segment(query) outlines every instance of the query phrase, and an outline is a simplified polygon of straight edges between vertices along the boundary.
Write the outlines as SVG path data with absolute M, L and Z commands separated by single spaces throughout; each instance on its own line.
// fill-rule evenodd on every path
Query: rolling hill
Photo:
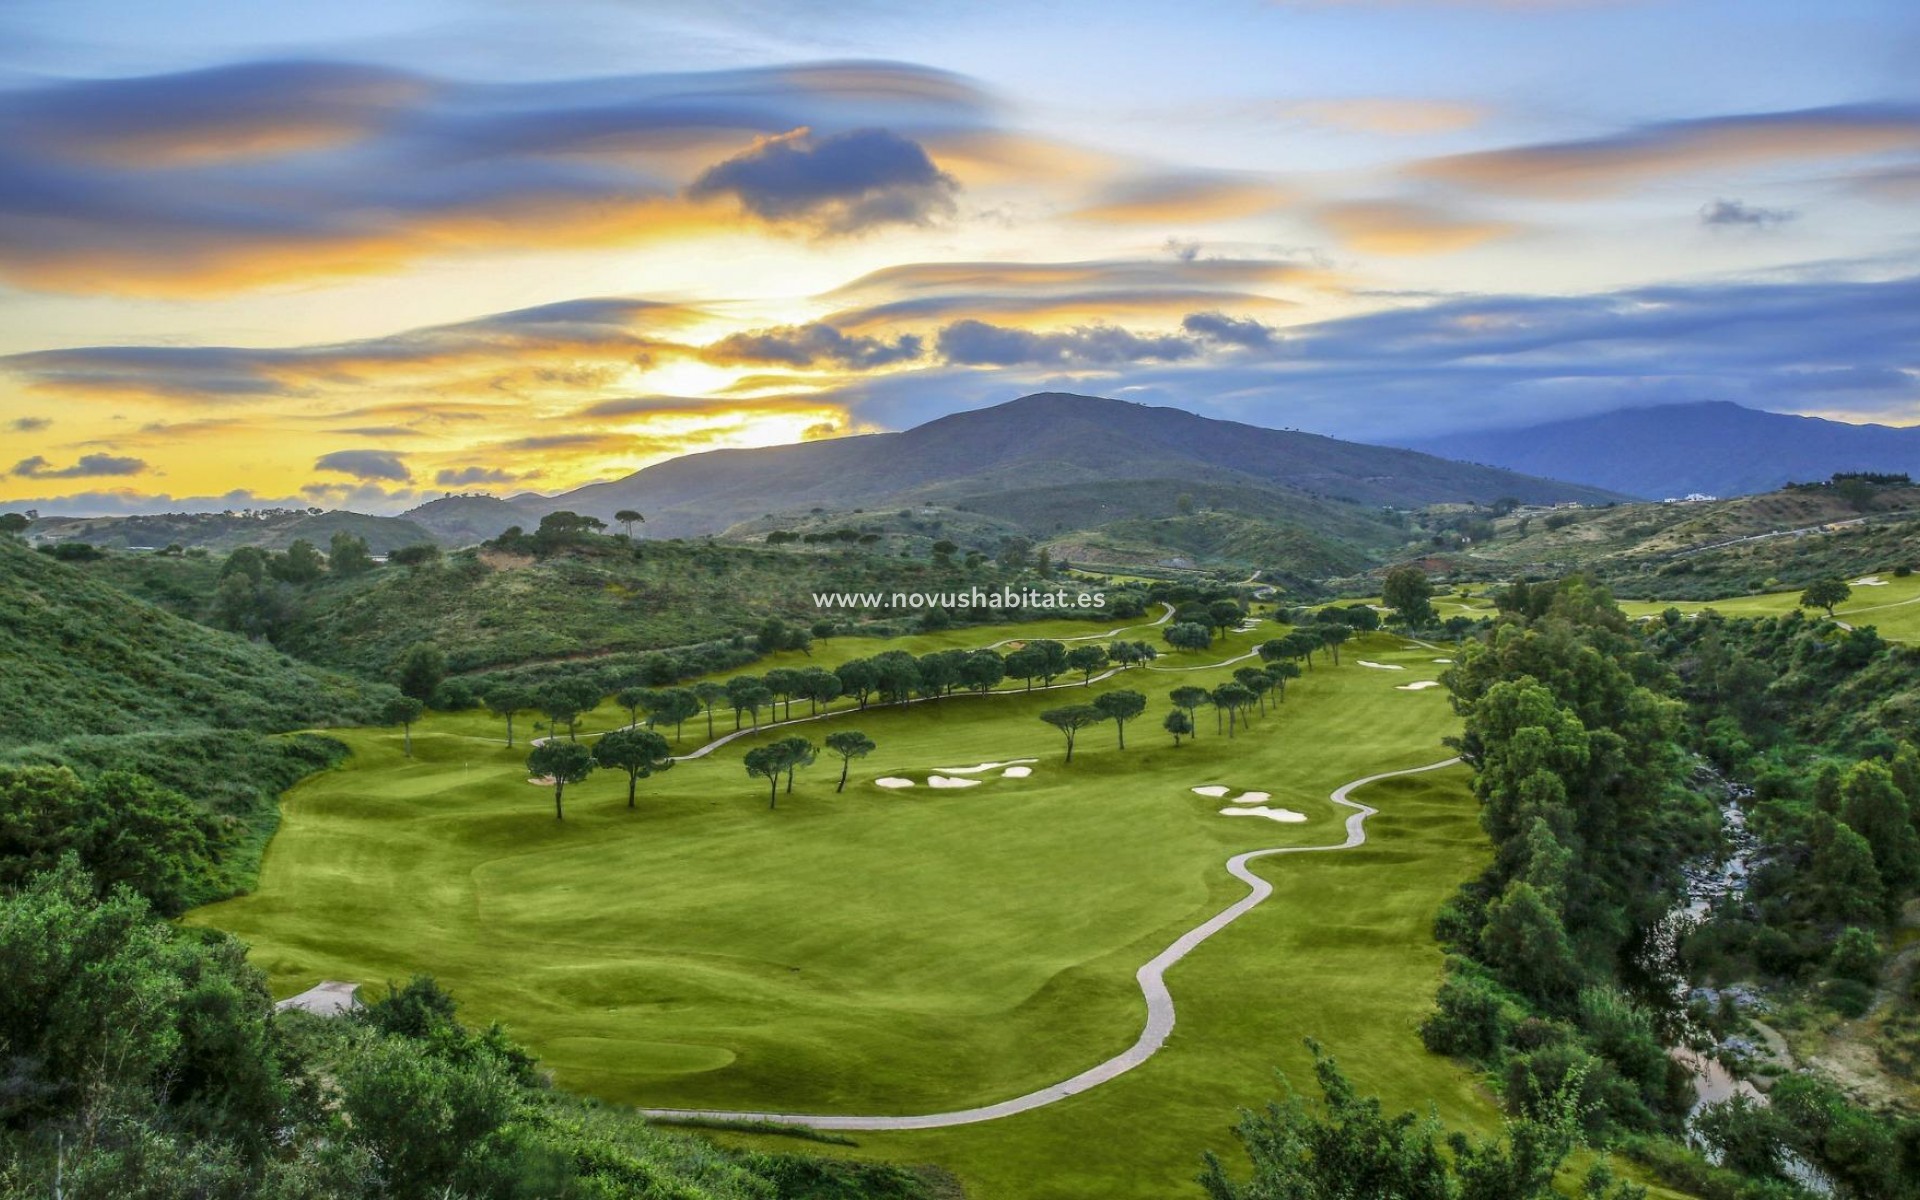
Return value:
M 985 409 L 950 415 L 905 431 L 755 449 L 721 450 L 675 458 L 616 480 L 541 499 L 516 497 L 521 508 L 576 511 L 607 519 L 623 507 L 643 511 L 652 536 L 682 536 L 716 532 L 767 513 L 931 503 L 958 507 L 977 497 L 1071 484 L 1150 484 L 1167 498 L 1196 485 L 1238 486 L 1364 506 L 1409 507 L 1512 496 L 1527 502 L 1618 499 L 1607 491 L 1435 458 L 1426 454 L 1205 418 L 1183 410 L 1063 393 L 1040 393 Z
M 326 511 L 279 509 L 250 512 L 145 514 L 120 517 L 77 518 L 50 516 L 36 519 L 28 529 L 29 537 L 38 542 L 76 542 L 117 549 L 140 548 L 160 549 L 172 545 L 226 553 L 246 545 L 268 550 L 283 550 L 297 540 L 306 540 L 324 552 L 335 533 L 344 532 L 363 538 L 374 554 L 385 554 L 400 547 L 439 540 L 427 527 L 406 518 L 378 516 L 342 510 Z
M 1652 500 L 1695 493 L 1726 496 L 1768 492 L 1789 482 L 1825 479 L 1837 472 L 1906 472 L 1920 477 L 1920 429 L 1844 422 L 1759 411 L 1728 402 L 1706 402 L 1627 409 L 1511 430 L 1458 434 L 1408 443 L 1411 448 L 1436 455 L 1587 484 Z
M 401 514 L 402 519 L 428 530 L 442 543 L 451 547 L 471 545 L 496 537 L 510 527 L 530 528 L 538 523 L 538 515 L 507 501 L 484 495 L 450 495 L 428 502 Z

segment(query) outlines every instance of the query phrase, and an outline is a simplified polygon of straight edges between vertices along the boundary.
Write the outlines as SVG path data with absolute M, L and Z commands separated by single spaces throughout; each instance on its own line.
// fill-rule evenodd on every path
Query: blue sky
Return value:
M 454 486 L 550 490 L 621 474 L 675 453 L 890 429 L 1047 387 L 1111 395 L 1375 441 L 1529 423 L 1627 405 L 1703 399 L 1905 425 L 1920 418 L 1920 7 L 1910 3 L 1665 0 L 1273 0 L 1197 5 L 386 0 L 322 5 L 15 0 L 0 15 L 0 499 L 75 512 L 287 499 L 391 511 Z

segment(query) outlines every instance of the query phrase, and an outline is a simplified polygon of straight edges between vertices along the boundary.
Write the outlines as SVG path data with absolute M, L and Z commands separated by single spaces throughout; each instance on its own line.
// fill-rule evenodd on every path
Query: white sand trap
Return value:
M 1217 798 L 1224 797 L 1231 789 L 1225 786 L 1218 785 L 1195 786 L 1190 789 L 1193 793 L 1210 798 Z
M 976 778 L 964 778 L 935 774 L 929 776 L 927 783 L 929 787 L 938 789 L 957 788 L 966 788 L 980 785 L 984 781 Z
M 1001 778 L 1026 778 L 1032 774 L 1032 768 L 1025 766 L 1010 766 L 1001 773 Z
M 1271 794 L 1263 791 L 1247 791 L 1234 799 L 1233 803 L 1237 805 L 1246 806 L 1262 804 L 1271 798 Z
M 1367 660 L 1359 660 L 1358 665 L 1366 668 L 1392 670 L 1403 670 L 1405 669 L 1402 665 L 1383 664 Z
M 277 1011 L 297 1009 L 323 1016 L 337 1016 L 360 1006 L 357 997 L 358 984 L 330 980 L 322 982 L 300 994 L 277 1002 L 274 1006 Z
M 949 775 L 963 775 L 978 774 L 1023 764 L 1035 764 L 1041 760 L 1034 758 L 1024 758 L 999 762 L 985 762 L 976 765 L 956 768 L 950 767 L 940 767 L 933 769 L 937 772 Z
M 1430 661 L 1441 664 L 1451 664 L 1455 661 L 1451 658 L 1443 658 L 1435 658 Z
M 1403 685 L 1397 685 L 1395 690 L 1418 691 L 1441 686 L 1438 681 L 1428 680 L 1422 680 Z
M 910 788 L 915 785 L 913 780 L 899 777 L 881 777 L 874 780 L 875 785 L 883 788 L 892 789 Z
M 1857 579 L 1853 581 L 1853 586 L 1866 586 L 1871 587 L 1884 586 L 1888 585 L 1887 581 L 1882 579 L 1877 576 L 1868 576 Z
M 550 787 L 554 786 L 556 781 L 552 776 L 542 776 L 540 777 L 531 777 L 527 779 L 527 783 L 535 786 Z
M 1261 805 L 1249 807 L 1228 807 L 1220 810 L 1220 815 L 1261 817 L 1284 823 L 1300 823 L 1307 819 L 1305 815 L 1288 809 L 1268 807 Z

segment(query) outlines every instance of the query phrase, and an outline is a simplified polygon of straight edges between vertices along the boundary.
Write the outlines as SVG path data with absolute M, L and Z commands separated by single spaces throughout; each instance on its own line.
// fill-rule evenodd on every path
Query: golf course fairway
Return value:
M 1199 738 L 1175 748 L 1159 726 L 1170 687 L 1230 680 L 1233 660 L 1282 629 L 1269 625 L 1094 682 L 857 711 L 843 700 L 822 720 L 749 734 L 642 784 L 638 808 L 626 808 L 624 777 L 603 772 L 567 790 L 567 819 L 555 821 L 550 790 L 527 782 L 524 745 L 506 748 L 501 723 L 477 713 L 434 715 L 414 727 L 411 759 L 397 730 L 345 730 L 351 761 L 292 790 L 254 893 L 195 911 L 186 919 L 235 932 L 282 996 L 331 978 L 377 986 L 427 972 L 451 989 L 470 1023 L 501 1020 L 565 1086 L 640 1107 L 887 1115 L 941 1112 L 995 1103 L 1065 1080 L 1134 1044 L 1147 1013 L 1134 973 L 1176 938 L 1248 893 L 1222 864 L 1248 849 L 1341 844 L 1350 812 L 1327 799 L 1342 783 L 1441 760 L 1456 723 L 1443 688 L 1404 690 L 1445 670 L 1433 650 L 1384 633 L 1355 638 L 1229 739 L 1201 709 Z M 859 1134 L 848 1154 L 945 1165 L 979 1198 L 1162 1197 L 1187 1191 L 1204 1148 L 1228 1149 L 1233 1112 L 1276 1094 L 1275 1067 L 1305 1079 L 1304 1037 L 1319 1038 L 1362 1087 L 1400 1108 L 1435 1100 L 1450 1124 L 1491 1133 L 1499 1116 L 1470 1073 L 1423 1050 L 1416 1032 L 1440 975 L 1431 916 L 1487 854 L 1461 767 L 1369 783 L 1352 798 L 1374 809 L 1363 846 L 1254 860 L 1275 891 L 1165 973 L 1179 1019 L 1161 1052 L 1126 1074 L 1048 1107 L 965 1128 Z M 818 741 L 834 729 L 861 729 L 879 745 L 835 794 L 838 762 L 824 755 L 772 809 L 741 757 L 764 740 L 799 733 Z M 1084 731 L 1068 766 L 1060 736 L 1036 714 L 1122 686 L 1147 693 L 1149 706 L 1118 750 L 1111 724 Z M 1037 759 L 1024 779 L 979 771 L 980 785 L 943 791 L 923 784 L 934 773 L 1013 759 Z M 1221 817 L 1219 809 L 1244 790 L 1308 817 L 1299 824 Z M 817 664 L 920 644 L 845 638 L 815 652 Z M 981 645 L 1030 631 L 1002 627 L 970 630 L 960 644 Z M 582 737 L 623 722 L 611 703 L 584 723 Z M 704 718 L 683 728 L 683 754 L 707 742 Z M 1194 794 L 1202 784 L 1231 788 L 1228 801 Z M 919 782 L 895 791 L 873 785 L 882 776 Z

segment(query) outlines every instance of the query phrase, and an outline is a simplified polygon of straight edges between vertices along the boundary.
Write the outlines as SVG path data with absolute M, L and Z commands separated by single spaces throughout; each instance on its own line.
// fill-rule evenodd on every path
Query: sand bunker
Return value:
M 1025 766 L 1010 766 L 1000 774 L 1002 778 L 1024 778 L 1032 775 L 1032 768 Z
M 527 783 L 532 785 L 546 787 L 551 787 L 555 785 L 555 779 L 550 776 L 533 777 L 527 778 Z
M 929 776 L 927 783 L 929 787 L 938 789 L 955 788 L 965 788 L 977 786 L 984 781 L 973 778 L 964 778 L 935 774 Z
M 1263 803 L 1271 798 L 1271 794 L 1264 791 L 1247 791 L 1232 800 L 1235 805 L 1255 805 Z
M 1261 817 L 1284 823 L 1300 823 L 1307 819 L 1305 815 L 1288 809 L 1268 807 L 1260 805 L 1249 807 L 1228 807 L 1220 810 L 1220 815 Z
M 890 789 L 908 788 L 914 786 L 914 780 L 897 777 L 881 777 L 874 781 L 877 786 Z
M 1404 670 L 1405 668 L 1399 665 L 1383 664 L 1367 660 L 1359 660 L 1358 665 L 1366 668 L 1392 670 Z
M 1435 658 L 1430 661 L 1441 664 L 1451 664 L 1455 661 L 1451 658 L 1443 658 Z
M 1867 586 L 1871 587 L 1884 586 L 1888 586 L 1887 581 L 1882 579 L 1877 576 L 1866 576 L 1853 581 L 1853 586 Z
M 1438 681 L 1428 680 L 1422 680 L 1403 685 L 1398 685 L 1395 690 L 1418 691 L 1441 686 Z
M 1225 796 L 1231 789 L 1225 786 L 1213 785 L 1197 786 L 1190 789 L 1193 793 L 1210 798 L 1217 798 Z
M 1041 761 L 1036 758 L 1023 758 L 1001 762 L 986 762 L 971 766 L 961 767 L 940 767 L 933 770 L 948 775 L 963 775 L 978 774 L 1003 768 L 1009 768 L 1021 764 L 1033 764 Z
M 357 996 L 358 984 L 339 981 L 324 981 L 295 996 L 275 1003 L 274 1008 L 278 1011 L 297 1009 L 323 1016 L 337 1016 L 359 1007 Z

